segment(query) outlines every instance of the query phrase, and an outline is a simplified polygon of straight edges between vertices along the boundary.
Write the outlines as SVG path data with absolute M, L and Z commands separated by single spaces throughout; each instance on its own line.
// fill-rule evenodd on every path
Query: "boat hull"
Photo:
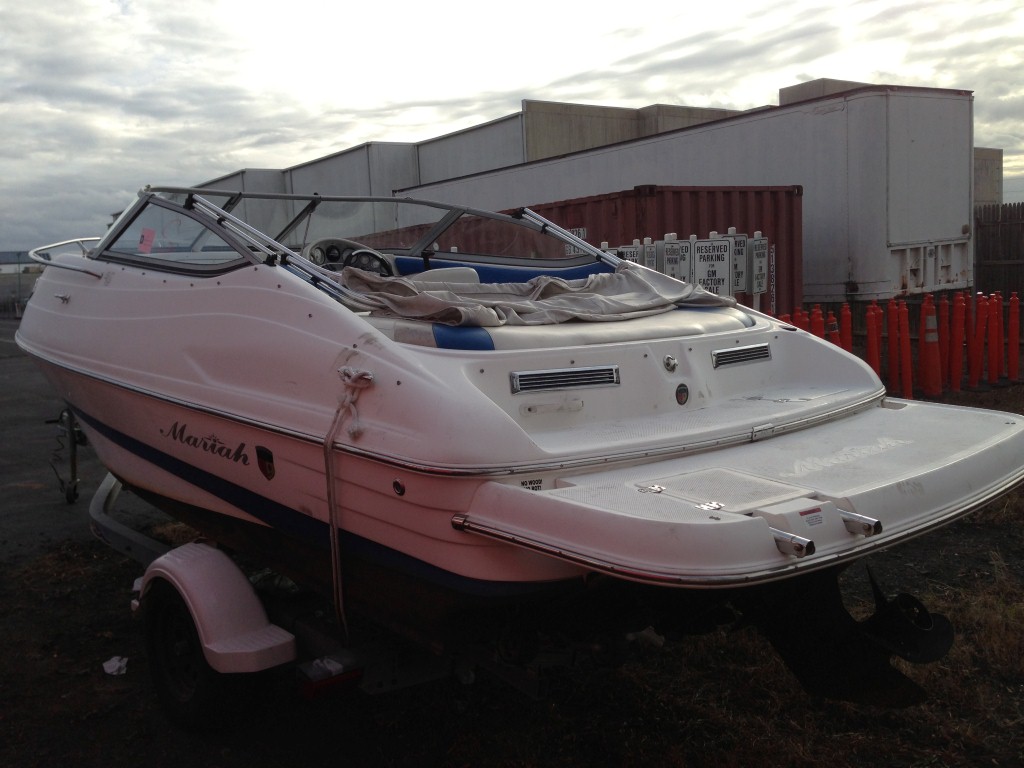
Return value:
M 228 213 L 196 210 L 205 204 L 188 192 L 188 205 L 145 196 L 95 256 L 60 254 L 45 269 L 18 331 L 18 344 L 35 358 L 84 427 L 104 464 L 129 487 L 213 518 L 270 530 L 337 557 L 334 532 L 394 554 L 399 567 L 460 583 L 467 593 L 570 581 L 594 571 L 661 586 L 724 588 L 775 581 L 840 564 L 932 529 L 982 505 L 1023 480 L 1024 418 L 1007 414 L 890 400 L 870 366 L 822 339 L 664 276 L 620 264 L 597 281 L 612 291 L 596 294 L 549 273 L 538 283 L 459 285 L 377 277 L 369 282 L 392 293 L 338 287 L 353 276 L 313 270 L 283 245 L 256 237 L 250 248 L 234 241 L 245 228 L 224 228 Z M 499 296 L 505 320 L 538 310 L 525 296 L 538 287 L 583 291 L 582 301 L 556 292 L 557 304 L 587 310 L 557 323 L 446 324 L 452 305 L 435 306 L 440 294 L 456 296 L 458 306 Z M 441 226 L 467 238 L 485 218 L 474 212 L 469 230 L 453 228 L 462 211 L 450 211 L 416 236 L 433 243 Z M 545 260 L 492 256 L 514 271 Z M 468 256 L 463 270 L 477 276 L 485 257 Z M 195 232 L 171 249 L 171 236 L 186 224 Z M 155 227 L 158 222 L 168 250 L 152 251 Z M 302 210 L 310 215 L 327 204 L 319 197 Z M 220 243 L 209 249 L 196 247 L 207 237 Z M 626 312 L 594 313 L 606 305 Z M 267 247 L 277 256 L 256 258 Z
M 799 573 L 841 565 L 944 525 L 993 501 L 1024 481 L 1024 418 L 1012 414 L 908 401 L 891 401 L 808 430 L 687 457 L 559 477 L 557 488 L 532 492 L 495 482 L 481 489 L 462 525 L 481 534 L 556 555 L 620 577 L 672 586 L 729 587 L 780 580 Z M 780 556 L 779 538 L 792 534 L 813 544 L 813 552 Z M 613 549 L 608 544 L 633 538 L 632 546 Z M 584 516 L 592 524 L 583 528 L 573 523 Z
M 330 552 L 326 477 L 323 442 L 214 413 L 194 405 L 176 402 L 45 362 L 42 370 L 64 396 L 103 464 L 125 484 L 169 509 L 203 511 L 202 519 L 222 522 L 201 524 L 200 530 L 218 540 L 228 539 L 234 522 L 262 527 L 300 543 L 302 548 L 321 553 L 328 572 Z M 336 449 L 332 451 L 339 509 L 334 520 L 351 542 L 372 542 L 375 559 L 468 594 L 500 593 L 531 585 L 576 579 L 586 571 L 569 563 L 457 531 L 450 525 L 453 515 L 466 513 L 484 478 L 448 476 L 419 472 Z M 192 513 L 189 521 L 198 524 L 201 516 Z
M 527 479 L 411 469 L 334 446 L 331 453 L 339 509 L 334 519 L 350 549 L 372 554 L 376 562 L 466 594 L 499 594 L 573 580 L 595 570 L 637 582 L 689 588 L 740 587 L 843 564 L 950 522 L 999 496 L 1024 480 L 1024 419 L 1008 414 L 913 402 L 891 401 L 807 430 L 696 455 L 600 467 L 525 472 Z M 232 540 L 234 525 L 267 530 L 270 536 L 247 536 L 231 543 L 265 541 L 259 548 L 265 557 L 275 536 L 284 536 L 322 562 L 309 571 L 322 574 L 330 569 L 328 496 L 323 443 L 159 397 L 51 364 L 42 366 L 74 411 L 104 464 L 122 481 L 220 541 Z M 772 529 L 815 541 L 814 554 L 799 558 L 779 552 Z M 852 512 L 880 521 L 881 532 L 867 536 L 846 527 L 841 512 Z

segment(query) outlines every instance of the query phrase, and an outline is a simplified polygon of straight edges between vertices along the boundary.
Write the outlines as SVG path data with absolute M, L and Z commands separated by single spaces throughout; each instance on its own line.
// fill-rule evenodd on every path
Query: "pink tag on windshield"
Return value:
M 144 228 L 139 242 L 139 252 L 145 254 L 151 253 L 153 244 L 155 239 L 155 230 L 151 228 Z

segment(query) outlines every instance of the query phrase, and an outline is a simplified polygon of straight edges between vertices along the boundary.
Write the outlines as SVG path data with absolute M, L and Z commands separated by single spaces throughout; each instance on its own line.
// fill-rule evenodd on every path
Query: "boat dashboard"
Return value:
M 394 256 L 382 253 L 363 244 L 344 238 L 332 237 L 318 240 L 303 247 L 301 255 L 316 265 L 332 271 L 339 271 L 347 267 L 352 267 L 383 276 L 392 276 L 398 274 Z

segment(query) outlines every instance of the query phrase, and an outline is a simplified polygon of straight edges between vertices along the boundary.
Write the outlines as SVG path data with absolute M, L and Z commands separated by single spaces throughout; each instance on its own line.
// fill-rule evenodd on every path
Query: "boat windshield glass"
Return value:
M 202 223 L 181 210 L 150 203 L 145 206 L 104 249 L 103 256 L 134 261 L 143 261 L 156 265 L 162 262 L 165 268 L 195 270 L 219 269 L 245 259 L 239 252 Z
M 318 241 L 334 238 L 345 239 L 385 253 L 419 255 L 424 252 L 538 259 L 562 259 L 575 255 L 567 244 L 541 233 L 537 227 L 526 226 L 503 217 L 491 218 L 444 207 L 435 207 L 407 201 L 323 201 L 312 211 L 301 217 L 302 205 L 296 201 L 290 201 L 296 212 L 286 230 L 275 227 L 274 213 L 259 200 L 244 200 L 240 215 L 247 223 L 264 232 L 277 234 L 276 240 L 297 252 L 305 252 Z
M 511 264 L 541 260 L 579 263 L 602 258 L 600 250 L 527 211 L 512 216 L 435 202 L 402 198 L 368 198 L 235 192 L 209 189 L 154 188 L 151 205 L 160 204 L 163 208 L 144 208 L 107 249 L 133 257 L 164 258 L 194 265 L 220 264 L 224 269 L 234 257 L 229 246 L 215 234 L 219 231 L 228 243 L 233 243 L 239 257 L 273 253 L 281 247 L 331 269 L 344 261 L 344 255 L 364 249 L 399 257 L 425 258 L 450 256 L 459 261 Z M 199 221 L 206 221 L 209 232 L 202 233 Z

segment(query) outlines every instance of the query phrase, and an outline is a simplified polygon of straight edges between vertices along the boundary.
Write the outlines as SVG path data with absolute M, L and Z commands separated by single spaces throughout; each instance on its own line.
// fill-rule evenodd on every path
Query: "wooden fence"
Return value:
M 975 210 L 975 281 L 974 290 L 986 293 L 999 291 L 1008 298 L 1014 291 L 1024 298 L 1024 203 L 978 206 Z

